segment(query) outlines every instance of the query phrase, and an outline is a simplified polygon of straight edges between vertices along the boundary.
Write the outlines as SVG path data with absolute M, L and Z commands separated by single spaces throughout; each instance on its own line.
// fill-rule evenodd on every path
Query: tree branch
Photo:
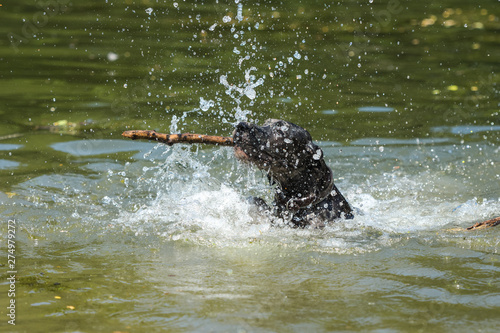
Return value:
M 210 144 L 224 146 L 234 146 L 233 139 L 230 137 L 215 136 L 198 134 L 187 133 L 177 134 L 169 134 L 159 133 L 153 130 L 130 130 L 122 133 L 122 136 L 129 138 L 133 140 L 139 139 L 152 140 L 171 145 L 178 143 L 190 143 L 188 144 L 199 143 Z
M 495 226 L 500 225 L 500 217 L 497 217 L 483 222 L 479 222 L 470 227 L 469 227 L 465 230 L 471 230 L 482 229 Z

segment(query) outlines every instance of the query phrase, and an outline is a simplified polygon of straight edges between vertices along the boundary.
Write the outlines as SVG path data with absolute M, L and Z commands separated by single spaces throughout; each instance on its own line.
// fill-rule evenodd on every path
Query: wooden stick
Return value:
M 497 217 L 483 222 L 479 222 L 472 226 L 467 228 L 466 230 L 471 230 L 482 229 L 495 226 L 500 225 L 500 217 Z
M 187 133 L 177 134 L 169 134 L 159 133 L 153 130 L 130 130 L 122 133 L 122 136 L 129 138 L 133 140 L 137 139 L 141 139 L 152 140 L 164 143 L 168 145 L 172 145 L 176 143 L 201 143 L 218 145 L 225 146 L 234 146 L 233 139 L 230 137 L 215 136 L 198 134 Z

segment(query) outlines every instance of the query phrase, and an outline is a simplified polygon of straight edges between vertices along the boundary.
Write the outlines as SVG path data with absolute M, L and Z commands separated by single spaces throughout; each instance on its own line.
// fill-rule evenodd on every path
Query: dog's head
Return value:
M 325 163 L 322 150 L 313 142 L 311 136 L 306 130 L 299 126 L 283 120 L 269 119 L 261 126 L 244 122 L 239 123 L 233 133 L 234 149 L 237 158 L 255 165 L 260 169 L 267 171 L 272 183 L 277 185 L 274 200 L 274 206 L 278 215 L 286 216 L 290 212 L 294 212 L 294 223 L 298 225 L 302 223 L 309 224 L 314 218 L 329 219 L 341 217 L 343 213 L 347 217 L 352 218 L 351 209 L 348 203 L 335 186 L 331 169 Z
M 238 159 L 249 162 L 266 171 L 275 179 L 291 178 L 298 174 L 303 173 L 305 169 L 313 168 L 320 165 L 323 160 L 323 153 L 321 149 L 313 143 L 311 136 L 308 131 L 297 125 L 286 121 L 273 119 L 269 119 L 261 126 L 244 122 L 238 124 L 233 134 L 233 138 L 235 146 L 235 154 Z

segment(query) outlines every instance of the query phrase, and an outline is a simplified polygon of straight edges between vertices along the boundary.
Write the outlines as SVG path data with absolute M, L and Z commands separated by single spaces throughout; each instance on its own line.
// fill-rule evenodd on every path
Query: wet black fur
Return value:
M 322 150 L 313 142 L 309 132 L 299 126 L 289 122 L 281 120 L 269 119 L 261 126 L 245 122 L 238 123 L 233 135 L 235 147 L 235 154 L 239 159 L 250 162 L 268 173 L 270 183 L 277 186 L 273 202 L 270 208 L 261 198 L 253 198 L 253 202 L 257 204 L 261 209 L 270 211 L 274 215 L 280 217 L 296 226 L 302 227 L 310 225 L 321 227 L 327 222 L 343 217 L 348 219 L 353 218 L 352 210 L 350 206 L 333 182 L 332 170 L 325 163 Z

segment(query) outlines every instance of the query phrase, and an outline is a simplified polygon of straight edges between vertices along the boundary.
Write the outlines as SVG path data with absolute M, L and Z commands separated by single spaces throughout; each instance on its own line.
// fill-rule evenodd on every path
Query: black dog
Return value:
M 301 227 L 311 225 L 322 227 L 324 223 L 342 217 L 349 219 L 353 218 L 351 207 L 336 187 L 333 181 L 332 171 L 325 163 L 322 150 L 312 142 L 311 135 L 303 128 L 292 123 L 281 120 L 269 119 L 261 126 L 244 122 L 238 124 L 233 134 L 233 138 L 235 146 L 235 154 L 238 159 L 252 163 L 262 170 L 267 171 L 271 184 L 276 185 L 276 192 L 271 209 L 260 197 L 252 200 L 261 208 L 269 210 L 272 214 L 291 222 L 294 226 Z

